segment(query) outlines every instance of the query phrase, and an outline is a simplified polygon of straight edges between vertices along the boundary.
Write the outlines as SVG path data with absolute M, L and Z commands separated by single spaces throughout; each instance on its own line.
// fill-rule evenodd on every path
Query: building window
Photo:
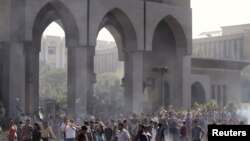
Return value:
M 219 85 L 217 85 L 217 104 L 220 105 L 221 103 L 221 86 Z
M 226 106 L 227 102 L 227 89 L 226 85 L 223 85 L 222 89 L 223 95 L 223 106 Z
M 227 58 L 227 50 L 226 41 L 223 41 L 222 45 L 223 43 L 223 58 Z
M 56 53 L 56 47 L 53 46 L 49 46 L 48 49 L 48 54 L 51 55 L 55 55 Z
M 213 99 L 217 98 L 215 97 L 216 93 L 215 85 L 212 85 L 211 88 L 211 98 Z

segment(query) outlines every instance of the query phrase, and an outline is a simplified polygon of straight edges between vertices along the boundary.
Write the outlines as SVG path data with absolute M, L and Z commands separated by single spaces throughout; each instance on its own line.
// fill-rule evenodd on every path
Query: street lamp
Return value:
M 165 101 L 164 86 L 164 74 L 169 72 L 169 71 L 168 67 L 164 66 L 153 66 L 152 69 L 153 72 L 160 73 L 162 76 L 162 95 L 163 99 L 162 97 L 162 104 L 164 108 L 165 105 Z

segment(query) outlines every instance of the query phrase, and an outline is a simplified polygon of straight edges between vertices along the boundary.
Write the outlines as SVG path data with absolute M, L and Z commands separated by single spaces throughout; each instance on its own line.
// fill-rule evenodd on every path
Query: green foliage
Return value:
M 231 112 L 235 111 L 237 108 L 237 106 L 232 102 L 230 102 L 227 106 L 227 110 Z
M 116 76 L 109 74 L 105 74 L 97 77 L 97 83 L 95 84 L 94 93 L 93 103 L 94 115 L 98 117 L 100 117 L 109 118 L 110 116 L 114 117 L 117 112 L 118 115 L 121 111 L 122 113 L 123 101 L 123 88 L 121 87 L 120 80 Z
M 202 104 L 196 103 L 193 105 L 193 109 L 197 111 L 202 112 L 200 111 L 206 112 L 212 109 L 214 109 L 218 107 L 217 102 L 213 100 L 209 100 L 211 101 L 207 101 L 206 103 Z
M 42 99 L 50 99 L 55 100 L 58 102 L 64 102 L 67 100 L 65 100 L 67 89 L 67 72 L 66 68 L 64 69 L 58 69 L 53 66 L 47 65 L 45 63 L 41 63 L 40 68 L 40 77 L 39 81 L 40 85 L 39 92 L 41 100 Z
M 97 83 L 95 84 L 94 91 L 92 106 L 93 112 L 95 116 L 102 117 L 114 116 L 114 114 L 118 112 L 122 112 L 123 104 L 123 88 L 121 87 L 120 80 L 117 75 L 118 74 L 112 73 L 108 73 L 106 74 L 98 75 L 97 78 Z M 55 67 L 48 65 L 44 63 L 40 63 L 40 87 L 39 92 L 41 101 L 42 100 L 47 100 L 49 99 L 54 100 L 61 105 L 66 105 L 67 101 L 67 72 L 66 68 L 64 69 L 56 69 Z

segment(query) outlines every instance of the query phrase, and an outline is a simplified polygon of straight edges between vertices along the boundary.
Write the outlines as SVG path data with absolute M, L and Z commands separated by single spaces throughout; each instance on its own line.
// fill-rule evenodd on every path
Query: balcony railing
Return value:
M 217 59 L 230 60 L 237 60 L 239 61 L 243 59 L 243 40 L 240 38 L 222 38 L 224 39 L 219 38 L 214 40 L 206 40 L 206 38 L 205 37 L 202 41 L 198 39 L 193 42 L 193 52 L 192 56 L 196 57 L 207 58 Z

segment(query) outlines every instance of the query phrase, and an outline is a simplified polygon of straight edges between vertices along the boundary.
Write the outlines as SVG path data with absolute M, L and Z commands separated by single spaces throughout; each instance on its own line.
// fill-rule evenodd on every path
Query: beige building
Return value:
M 230 102 L 241 102 L 241 78 L 240 73 L 242 69 L 249 65 L 248 52 L 248 43 L 250 33 L 246 32 L 250 29 L 250 24 L 245 25 L 239 25 L 223 27 L 221 31 L 204 32 L 200 34 L 202 38 L 196 39 L 193 40 L 193 49 L 191 59 L 192 68 L 191 87 L 191 104 L 194 104 L 195 102 L 202 103 L 209 100 L 215 100 L 219 104 L 224 106 Z M 96 50 L 94 60 L 94 69 L 97 74 L 108 72 L 112 72 L 118 69 L 124 69 L 123 62 L 119 61 L 117 47 L 115 42 L 101 41 L 97 41 Z M 57 49 L 56 54 L 51 55 L 49 51 L 45 52 L 41 52 L 41 56 L 51 56 L 47 59 L 47 63 L 56 62 L 56 66 L 61 66 L 65 67 L 66 61 L 64 65 L 60 65 L 61 60 L 67 60 L 67 54 L 59 54 L 64 53 L 61 49 Z M 48 46 L 42 46 L 42 48 L 51 48 L 51 44 L 57 42 L 59 48 L 66 48 L 63 46 L 59 46 L 64 42 L 64 38 L 48 36 L 43 38 L 43 44 Z M 147 101 L 151 103 L 156 107 L 160 106 L 163 103 L 161 91 L 156 92 L 159 96 L 155 98 L 151 97 L 149 100 L 150 94 L 150 90 L 153 94 L 149 87 L 145 100 L 147 105 Z M 166 105 L 170 104 L 169 98 L 172 91 L 167 77 L 164 83 L 164 88 L 165 98 L 164 102 Z M 150 74 L 154 77 L 158 77 L 156 74 Z
M 39 58 L 40 56 L 40 61 L 45 63 L 56 67 L 57 68 L 65 68 L 67 64 L 67 49 L 65 46 L 65 39 L 64 37 L 54 36 L 43 36 L 42 38 L 41 45 L 41 49 Z
M 106 41 L 98 40 L 97 42 L 94 59 L 94 69 L 96 74 L 99 74 L 109 72 L 114 72 L 119 69 L 124 68 L 124 63 L 118 59 L 118 52 L 117 47 L 115 42 L 111 41 Z M 67 53 L 68 55 L 67 49 L 65 45 L 65 39 L 64 37 L 54 36 L 42 36 L 42 41 L 40 55 L 40 62 L 54 66 L 57 68 L 67 68 Z
M 212 32 L 204 32 L 207 37 L 196 39 L 193 40 L 193 45 L 192 62 L 191 60 L 192 68 L 192 78 L 193 86 L 198 82 L 205 89 L 201 91 L 205 93 L 206 100 L 212 99 L 216 100 L 218 104 L 225 105 L 230 102 L 234 102 L 239 103 L 241 100 L 241 72 L 244 68 L 248 66 L 250 62 L 249 53 L 250 37 L 250 33 L 248 32 L 250 28 L 250 24 L 244 25 L 227 26 L 221 27 L 222 31 Z M 195 87 L 192 87 L 192 91 L 195 91 Z M 192 95 L 195 96 L 196 94 L 192 92 Z M 199 96 L 196 97 L 199 99 Z

